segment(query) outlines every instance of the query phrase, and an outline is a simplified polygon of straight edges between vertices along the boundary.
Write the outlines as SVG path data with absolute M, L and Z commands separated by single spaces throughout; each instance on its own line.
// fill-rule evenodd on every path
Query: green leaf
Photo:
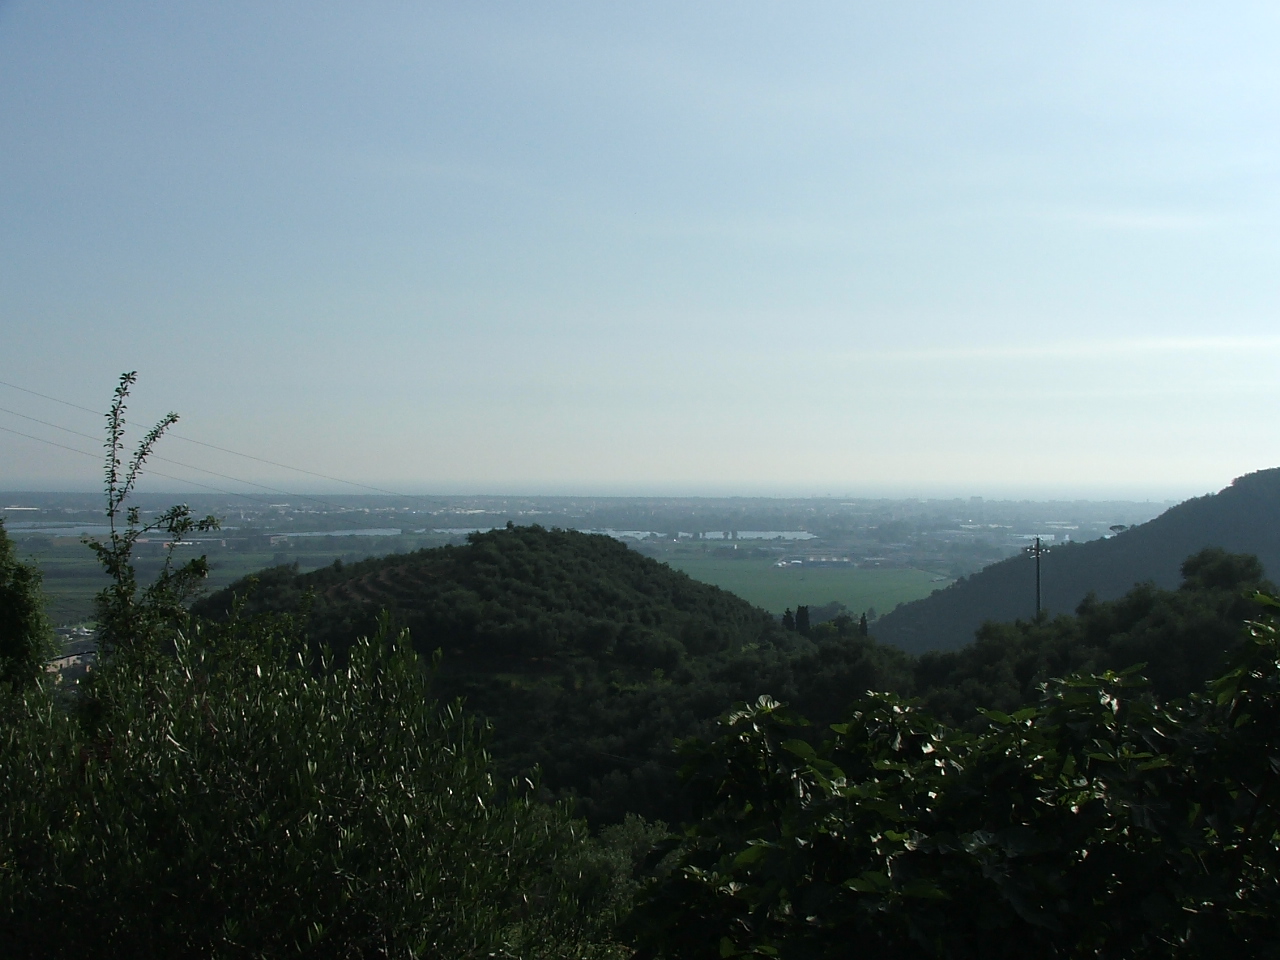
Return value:
M 915 879 L 904 884 L 900 889 L 900 893 L 904 896 L 920 899 L 950 900 L 949 894 L 927 879 Z
M 884 893 L 891 889 L 891 882 L 888 876 L 882 872 L 868 871 L 863 873 L 858 877 L 845 880 L 842 885 L 846 888 L 857 892 L 874 893 Z
M 816 759 L 817 755 L 813 747 L 807 741 L 796 739 L 793 739 L 782 742 L 781 746 L 783 749 L 804 760 L 811 761 Z
M 734 866 L 744 866 L 759 861 L 764 855 L 767 848 L 763 845 L 754 845 L 749 847 L 737 854 L 733 861 Z

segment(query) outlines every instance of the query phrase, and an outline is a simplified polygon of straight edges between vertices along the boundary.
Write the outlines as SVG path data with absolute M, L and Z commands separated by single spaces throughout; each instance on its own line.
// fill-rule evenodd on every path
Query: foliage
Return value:
M 158 441 L 179 418 L 172 411 L 160 420 L 139 443 L 127 466 L 123 460 L 126 402 L 137 373 L 123 373 L 108 413 L 105 470 L 106 513 L 109 531 L 106 543 L 87 538 L 83 541 L 93 550 L 111 581 L 95 600 L 99 651 L 109 655 L 124 646 L 136 647 L 139 654 L 159 643 L 163 631 L 184 622 L 187 606 L 208 573 L 208 561 L 202 556 L 178 565 L 173 564 L 173 550 L 189 532 L 215 530 L 220 522 L 212 516 L 197 520 L 185 505 L 173 506 L 148 523 L 142 523 L 138 507 L 125 505 Z M 160 531 L 169 539 L 160 575 L 140 590 L 132 560 L 135 544 L 147 534 Z
M 264 572 L 256 592 L 241 584 L 195 605 L 195 611 L 218 617 L 237 592 L 248 595 L 248 609 L 300 611 L 313 591 L 306 627 L 314 643 L 341 647 L 372 626 L 380 607 L 411 628 L 421 651 L 442 646 L 445 657 L 438 688 L 495 723 L 494 756 L 508 777 L 537 764 L 551 793 L 576 800 L 594 823 L 619 822 L 628 812 L 678 822 L 692 813 L 669 750 L 678 737 L 707 736 L 725 704 L 769 694 L 794 705 L 824 729 L 870 689 L 920 697 L 932 713 L 952 724 L 971 723 L 983 707 L 1011 712 L 1038 699 L 1038 686 L 1056 675 L 1121 669 L 1143 661 L 1157 693 L 1166 698 L 1186 695 L 1220 672 L 1224 656 L 1238 640 L 1240 622 L 1258 610 L 1243 594 L 1266 587 L 1255 559 L 1206 550 L 1185 562 L 1185 584 L 1174 592 L 1143 584 L 1116 601 L 1084 603 L 1076 615 L 986 626 L 978 642 L 960 651 L 912 658 L 869 637 L 839 614 L 811 624 L 807 638 L 726 592 L 692 580 L 608 538 L 532 526 L 474 535 L 469 544 L 333 567 L 303 575 L 288 567 Z
M 286 623 L 233 621 L 188 639 L 179 635 L 173 654 L 147 673 L 132 669 L 129 657 L 108 661 L 93 688 L 101 710 L 83 723 L 62 713 L 41 688 L 9 703 L 0 780 L 0 902 L 11 956 L 276 956 L 303 952 L 316 956 L 553 956 L 585 946 L 573 877 L 555 864 L 580 844 L 581 830 L 560 810 L 534 801 L 532 786 L 495 782 L 484 746 L 485 729 L 454 706 L 439 708 L 430 696 L 429 679 L 403 635 L 393 641 L 385 632 L 353 646 L 342 670 L 323 662 L 314 670 L 290 639 Z
M 262 578 L 254 591 L 239 583 L 197 605 L 199 614 L 218 616 L 230 608 L 233 596 L 246 596 L 248 611 L 294 609 L 303 593 L 313 592 L 316 598 L 308 626 L 314 639 L 340 649 L 384 607 L 412 628 L 421 646 L 445 645 L 447 664 L 500 663 L 517 672 L 543 672 L 547 664 L 589 658 L 634 677 L 673 667 L 684 657 L 726 651 L 763 639 L 777 632 L 771 616 L 726 592 L 701 583 L 641 555 L 610 537 L 560 530 L 513 526 L 470 536 L 468 543 L 328 568 L 300 575 L 286 567 Z
M 956 651 L 924 654 L 915 663 L 913 691 L 937 717 L 955 725 L 968 722 L 982 707 L 1011 712 L 1038 699 L 1040 686 L 1051 678 L 1078 672 L 1095 673 L 1141 664 L 1154 692 L 1164 699 L 1180 698 L 1200 690 L 1225 667 L 1226 659 L 1241 640 L 1241 623 L 1260 614 L 1261 608 L 1250 596 L 1271 589 L 1256 558 L 1210 548 L 1187 558 L 1182 565 L 1183 582 L 1175 591 L 1141 583 L 1119 599 L 1103 602 L 1088 596 L 1073 616 L 984 624 L 973 644 Z
M 532 781 L 498 781 L 486 750 L 487 727 L 455 705 L 440 707 L 431 692 L 432 673 L 385 618 L 372 638 L 350 643 L 340 665 L 325 650 L 315 655 L 289 616 L 245 617 L 239 609 L 218 625 L 188 622 L 180 600 L 203 571 L 202 564 L 165 565 L 158 582 L 139 589 L 131 563 L 138 534 L 157 528 L 179 536 L 202 525 L 178 507 L 146 527 L 131 508 L 123 532 L 114 525 L 147 457 L 173 416 L 149 433 L 123 474 L 120 459 L 124 404 L 133 375 L 124 376 L 109 415 L 107 485 L 111 538 L 96 550 L 114 581 L 100 600 L 106 638 L 92 682 L 74 699 L 56 695 L 50 682 L 0 686 L 0 946 L 4 956 L 94 957 L 137 956 L 494 957 L 615 956 L 609 933 L 635 885 L 626 868 L 656 829 L 634 820 L 596 842 L 560 807 L 542 803 Z
M 612 538 L 528 525 L 473 535 L 467 544 L 331 567 L 303 575 L 287 567 L 264 572 L 255 588 L 240 583 L 195 605 L 198 615 L 223 616 L 237 594 L 245 596 L 246 610 L 298 611 L 312 594 L 306 628 L 314 646 L 329 644 L 339 651 L 370 626 L 382 608 L 410 629 L 421 652 L 440 647 L 445 655 L 437 683 L 442 694 L 460 697 L 495 724 L 494 753 L 508 775 L 538 765 L 551 792 L 580 801 L 582 811 L 597 822 L 619 822 L 629 812 L 675 821 L 687 814 L 670 751 L 674 739 L 701 731 L 732 701 L 768 689 L 789 692 L 792 648 L 807 641 L 781 630 L 767 612 L 635 552 Z
M 796 735 L 801 720 L 767 697 L 727 714 L 716 742 L 685 744 L 686 770 L 698 793 L 703 815 L 677 842 L 672 866 L 649 887 L 631 925 L 645 956 L 928 957 L 1126 957 L 1272 956 L 1280 935 L 1280 810 L 1275 801 L 1280 759 L 1280 642 L 1274 617 L 1258 622 L 1229 672 L 1183 704 L 1161 704 L 1133 672 L 1074 677 L 1050 687 L 1043 702 L 1010 715 L 991 711 L 982 730 L 957 732 L 892 694 L 869 697 L 816 748 Z
M 40 572 L 34 565 L 18 561 L 13 544 L 0 519 L 0 684 L 29 681 L 42 671 L 51 646 L 52 634 L 44 611 Z
M 1110 538 L 1055 545 L 1042 560 L 1043 607 L 1060 613 L 1073 610 L 1092 592 L 1102 599 L 1118 599 L 1137 583 L 1150 582 L 1163 589 L 1173 589 L 1179 584 L 1179 563 L 1209 546 L 1258 557 L 1264 569 L 1275 575 L 1280 568 L 1280 469 L 1273 468 L 1242 476 L 1221 492 L 1183 501 L 1149 522 L 1127 528 Z M 1024 554 L 993 564 L 922 599 L 902 604 L 872 626 L 880 640 L 917 654 L 937 650 L 956 650 L 970 643 L 984 621 L 1010 622 L 1034 614 L 1036 562 Z
M 795 631 L 804 636 L 809 636 L 811 628 L 809 607 L 805 605 L 798 605 L 796 609 L 795 618 Z
M 642 893 L 627 926 L 642 956 L 1107 957 L 1269 956 L 1280 939 L 1280 741 L 1280 601 L 1241 593 L 1264 585 L 1256 559 L 1207 550 L 1186 560 L 1179 591 L 1140 586 L 1116 602 L 1086 601 L 1074 616 L 990 626 L 968 651 L 916 660 L 876 643 L 848 614 L 816 617 L 800 606 L 791 631 L 760 610 L 597 536 L 511 525 L 454 547 L 316 572 L 266 571 L 259 591 L 211 597 L 192 619 L 183 606 L 206 570 L 202 560 L 175 567 L 171 549 L 157 582 L 139 587 L 131 558 L 141 534 L 162 529 L 175 540 L 211 525 L 178 506 L 148 525 L 124 503 L 173 414 L 161 421 L 122 465 L 126 373 L 108 415 L 108 541 L 94 547 L 113 582 L 101 599 L 102 667 L 72 708 L 44 682 L 0 685 L 0 948 L 20 956 L 624 956 L 614 929 Z M 442 686 L 495 720 L 506 772 L 540 762 L 555 790 L 607 823 L 595 839 L 534 781 L 496 775 L 485 721 L 435 699 Z M 642 887 L 634 866 L 662 831 L 634 811 L 689 813 L 692 825 L 655 851 L 657 874 Z M 684 741 L 685 789 L 678 787 L 667 751 L 674 738 L 713 730 L 709 720 L 732 698 L 755 700 L 722 717 L 718 739 Z M 1232 668 L 1202 692 L 1224 654 L 1234 654 Z M 0 527 L 0 574 L 12 555 Z M 1124 666 L 1145 659 L 1150 682 Z M 38 598 L 38 580 L 14 580 Z

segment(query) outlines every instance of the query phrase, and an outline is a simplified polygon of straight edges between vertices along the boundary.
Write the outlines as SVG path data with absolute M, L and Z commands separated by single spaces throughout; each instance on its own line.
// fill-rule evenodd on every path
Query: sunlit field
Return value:
M 816 606 L 838 600 L 857 614 L 873 607 L 878 613 L 887 613 L 900 603 L 919 599 L 948 584 L 950 580 L 938 580 L 936 574 L 914 569 L 846 569 L 835 567 L 778 567 L 770 560 L 740 560 L 694 557 L 673 557 L 667 562 L 698 580 L 720 586 L 776 614 L 800 604 Z

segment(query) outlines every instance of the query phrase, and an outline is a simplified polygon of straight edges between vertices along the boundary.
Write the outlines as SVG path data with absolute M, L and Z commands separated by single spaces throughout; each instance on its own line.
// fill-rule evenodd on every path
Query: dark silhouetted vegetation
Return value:
M 1205 684 L 1222 671 L 1229 655 L 1242 640 L 1240 624 L 1262 612 L 1252 594 L 1275 589 L 1264 579 L 1257 559 L 1210 548 L 1183 562 L 1183 583 L 1174 591 L 1141 583 L 1119 599 L 1103 602 L 1087 596 L 1074 615 L 982 625 L 974 642 L 956 651 L 924 654 L 914 663 L 915 692 L 935 715 L 953 724 L 963 724 L 983 708 L 1011 711 L 1037 701 L 1042 683 L 1074 673 L 1098 673 L 1141 665 L 1156 694 L 1168 700 L 1203 691 Z
M 0 520 L 0 683 L 23 683 L 34 679 L 43 669 L 51 648 L 51 630 L 44 613 L 44 605 L 40 587 L 41 580 L 39 571 L 34 565 L 21 562 L 17 558 L 13 543 L 6 534 L 2 520 Z
M 287 568 L 265 571 L 256 585 L 239 584 L 197 605 L 197 613 L 223 617 L 236 594 L 245 595 L 246 611 L 305 611 L 306 628 L 315 647 L 330 646 L 340 656 L 356 636 L 369 633 L 384 608 L 398 625 L 408 628 L 420 652 L 442 649 L 444 662 L 436 683 L 442 695 L 460 698 L 495 724 L 493 748 L 508 775 L 539 765 L 547 787 L 557 795 L 576 798 L 595 821 L 618 821 L 628 811 L 677 820 L 684 810 L 670 748 L 676 738 L 700 731 L 730 702 L 769 689 L 797 692 L 793 672 L 815 673 L 819 666 L 803 656 L 818 653 L 810 641 L 781 629 L 765 611 L 632 551 L 611 538 L 531 526 L 473 535 L 470 543 L 299 574 Z M 826 659 L 857 690 L 896 682 L 901 655 L 867 646 Z
M 988 710 L 974 730 L 951 729 L 912 703 L 884 693 L 863 700 L 816 745 L 803 735 L 806 721 L 766 697 L 728 712 L 713 743 L 687 742 L 682 750 L 700 814 L 690 830 L 671 839 L 667 857 L 628 925 L 643 957 L 748 956 L 910 958 L 1148 958 L 1273 957 L 1280 938 L 1280 809 L 1276 795 L 1280 753 L 1280 637 L 1269 615 L 1210 689 L 1174 703 L 1163 702 L 1135 672 L 1078 675 L 1050 684 L 1041 702 L 1010 714 Z
M 552 795 L 573 800 L 595 822 L 618 822 L 628 812 L 676 822 L 690 813 L 670 752 L 677 738 L 704 735 L 725 704 L 768 694 L 789 703 L 825 726 L 870 689 L 921 697 L 931 710 L 950 723 L 964 724 L 981 706 L 1009 711 L 1037 700 L 1041 683 L 1075 672 L 1120 669 L 1143 662 L 1161 696 L 1186 697 L 1218 673 L 1244 619 L 1256 610 L 1244 596 L 1266 587 L 1257 560 L 1210 550 L 1186 561 L 1184 585 L 1170 592 L 1146 583 L 1114 601 L 1086 600 L 1076 614 L 984 626 L 976 643 L 957 651 L 913 658 L 862 634 L 861 624 L 839 611 L 794 631 L 725 591 L 701 584 L 608 538 L 531 526 L 478 533 L 466 544 L 298 574 L 288 567 L 264 571 L 257 584 L 240 583 L 196 606 L 198 613 L 222 617 L 237 594 L 246 596 L 246 611 L 305 612 L 312 645 L 342 651 L 359 635 L 373 632 L 381 610 L 410 630 L 420 654 L 441 648 L 445 659 L 436 685 L 445 696 L 459 696 L 496 726 L 493 749 L 505 776 L 538 766 Z
M 0 685 L 0 954 L 6 957 L 599 957 L 620 955 L 612 932 L 635 887 L 631 866 L 653 839 L 654 828 L 632 818 L 592 840 L 565 807 L 540 801 L 535 782 L 497 779 L 486 750 L 487 726 L 432 694 L 432 672 L 385 622 L 373 635 L 346 645 L 341 665 L 314 655 L 289 615 L 231 616 L 217 624 L 194 621 L 173 598 L 189 579 L 165 571 L 154 584 L 139 587 L 132 564 L 133 539 L 124 534 L 97 551 L 114 582 L 99 598 L 113 641 L 101 650 L 96 669 L 74 695 L 64 697 L 50 677 Z M 112 431 L 107 493 L 119 491 L 119 431 Z M 142 443 L 125 476 L 134 478 L 167 420 Z M 0 593 L 0 617 L 11 619 L 28 597 Z M 121 410 L 132 377 L 124 378 L 112 412 Z

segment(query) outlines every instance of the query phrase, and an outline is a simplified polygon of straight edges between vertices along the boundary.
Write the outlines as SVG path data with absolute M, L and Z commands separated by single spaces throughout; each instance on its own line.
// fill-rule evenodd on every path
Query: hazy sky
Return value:
M 102 411 L 120 371 L 138 369 L 138 419 L 179 410 L 184 435 L 299 467 L 407 491 L 1181 496 L 1216 489 L 1240 473 L 1280 464 L 1280 10 L 1275 3 L 654 3 L 114 3 L 0 2 L 0 380 Z M 100 471 L 93 459 L 0 431 L 0 489 L 93 487 Z M 174 442 L 169 457 L 288 489 L 324 485 L 266 465 Z M 0 408 L 97 436 L 102 417 L 0 386 Z M 0 426 L 93 452 L 95 442 L 2 412 Z M 163 470 L 227 489 L 228 482 L 167 465 Z

